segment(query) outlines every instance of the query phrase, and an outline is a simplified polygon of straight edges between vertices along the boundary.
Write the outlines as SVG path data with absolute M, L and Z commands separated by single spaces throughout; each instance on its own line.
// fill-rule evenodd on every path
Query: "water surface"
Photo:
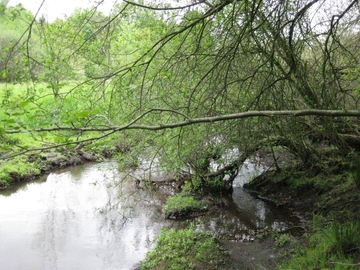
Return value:
M 166 198 L 174 192 L 171 188 L 138 188 L 133 179 L 118 171 L 116 163 L 111 161 L 98 164 L 88 164 L 56 172 L 31 183 L 22 184 L 0 192 L 0 269 L 49 269 L 53 270 L 86 269 L 133 269 L 138 262 L 144 259 L 147 252 L 154 247 L 156 237 L 160 234 L 162 227 L 185 227 L 190 221 L 170 221 L 164 219 L 163 209 Z M 207 215 L 196 218 L 194 221 L 198 222 L 198 228 L 212 233 L 220 237 L 242 241 L 255 236 L 258 229 L 271 228 L 282 230 L 299 222 L 287 213 L 281 212 L 247 194 L 242 188 L 236 186 L 232 195 L 221 196 L 225 207 L 218 209 Z

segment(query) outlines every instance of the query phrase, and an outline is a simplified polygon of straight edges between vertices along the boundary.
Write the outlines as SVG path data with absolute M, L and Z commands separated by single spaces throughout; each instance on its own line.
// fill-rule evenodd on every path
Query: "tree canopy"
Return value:
M 285 147 L 293 153 L 305 164 L 315 164 L 321 157 L 314 147 L 314 143 L 327 143 L 345 155 L 360 147 L 360 139 L 358 135 L 360 59 L 359 46 L 359 1 L 305 0 L 239 0 L 210 0 L 162 3 L 147 1 L 125 1 L 115 6 L 109 15 L 98 11 L 99 3 L 86 10 L 77 10 L 68 18 L 48 23 L 45 18 L 22 16 L 28 11 L 22 11 L 11 20 L 15 8 L 6 8 L 0 15 L 19 25 L 27 24 L 13 33 L 9 23 L 0 41 L 4 49 L 0 56 L 2 80 L 8 84 L 19 82 L 27 83 L 27 91 L 14 95 L 4 90 L 1 94 L 5 113 L 1 120 L 0 135 L 7 137 L 19 134 L 42 135 L 43 145 L 38 147 L 9 148 L 1 150 L 1 158 L 62 146 L 70 147 L 111 137 L 115 140 L 130 140 L 134 150 L 143 151 L 144 147 L 155 147 L 153 153 L 171 170 L 178 169 L 195 155 L 204 156 L 215 149 L 220 154 L 237 147 L 241 153 L 251 153 L 262 147 Z M 56 135 L 57 142 L 46 142 L 46 133 Z M 234 161 L 223 160 L 224 166 Z M 39 87 L 39 82 L 47 85 Z

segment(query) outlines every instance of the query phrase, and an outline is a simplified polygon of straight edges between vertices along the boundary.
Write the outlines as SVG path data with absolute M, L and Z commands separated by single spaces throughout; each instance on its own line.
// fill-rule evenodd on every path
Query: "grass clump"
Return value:
M 140 268 L 142 270 L 152 269 L 150 270 L 171 269 L 175 270 L 190 269 L 229 269 L 229 257 L 227 252 L 221 246 L 214 237 L 200 232 L 196 232 L 193 223 L 188 228 L 179 230 L 169 229 L 163 229 L 161 234 L 157 241 L 155 249 L 148 253 L 145 260 L 141 263 Z
M 342 224 L 335 222 L 323 229 L 320 229 L 309 238 L 309 247 L 305 249 L 299 249 L 298 253 L 287 263 L 280 266 L 279 269 L 360 269 L 360 224 L 355 222 L 349 222 Z
M 326 235 L 328 240 L 330 244 L 328 252 L 332 254 L 335 254 L 339 256 L 351 256 L 355 254 L 360 254 L 360 223 L 349 222 L 342 224 L 335 222 L 330 227 Z
M 185 215 L 191 212 L 198 211 L 206 211 L 208 208 L 208 204 L 202 200 L 200 201 L 195 199 L 193 196 L 181 193 L 179 193 L 174 196 L 170 197 L 167 201 L 165 205 L 165 211 L 167 216 L 173 213 L 178 213 L 175 215 Z

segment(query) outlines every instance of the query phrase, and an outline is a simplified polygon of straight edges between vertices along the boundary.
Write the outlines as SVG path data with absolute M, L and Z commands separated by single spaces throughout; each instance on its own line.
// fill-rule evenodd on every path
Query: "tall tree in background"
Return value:
M 10 0 L 1 0 L 0 3 L 0 5 L 4 5 L 6 7 L 9 1 Z
M 0 81 L 11 82 L 28 80 L 30 75 L 35 70 L 31 70 L 27 55 L 33 53 L 33 49 L 31 47 L 32 40 L 28 40 L 25 34 L 27 31 L 30 23 L 33 19 L 33 15 L 20 4 L 15 7 L 6 8 L 5 5 L 0 8 L 0 25 L 1 29 L 0 42 Z

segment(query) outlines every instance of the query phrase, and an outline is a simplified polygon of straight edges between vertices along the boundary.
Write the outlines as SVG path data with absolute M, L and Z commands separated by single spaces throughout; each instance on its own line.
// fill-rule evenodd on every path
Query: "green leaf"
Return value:
M 27 106 L 27 105 L 31 102 L 27 100 L 25 101 L 20 102 L 19 106 L 23 108 Z
M 12 118 L 10 118 L 4 121 L 8 124 L 16 123 L 16 121 Z
M 55 142 L 59 143 L 63 143 L 66 142 L 66 138 L 61 136 L 55 136 L 54 138 Z
M 97 108 L 93 109 L 90 113 L 90 115 L 95 115 L 100 113 L 100 109 Z
M 74 116 L 75 119 L 81 118 L 85 118 L 89 117 L 89 111 L 83 111 L 76 113 Z
M 6 79 L 7 77 L 7 70 L 3 70 L 2 75 L 2 79 Z

